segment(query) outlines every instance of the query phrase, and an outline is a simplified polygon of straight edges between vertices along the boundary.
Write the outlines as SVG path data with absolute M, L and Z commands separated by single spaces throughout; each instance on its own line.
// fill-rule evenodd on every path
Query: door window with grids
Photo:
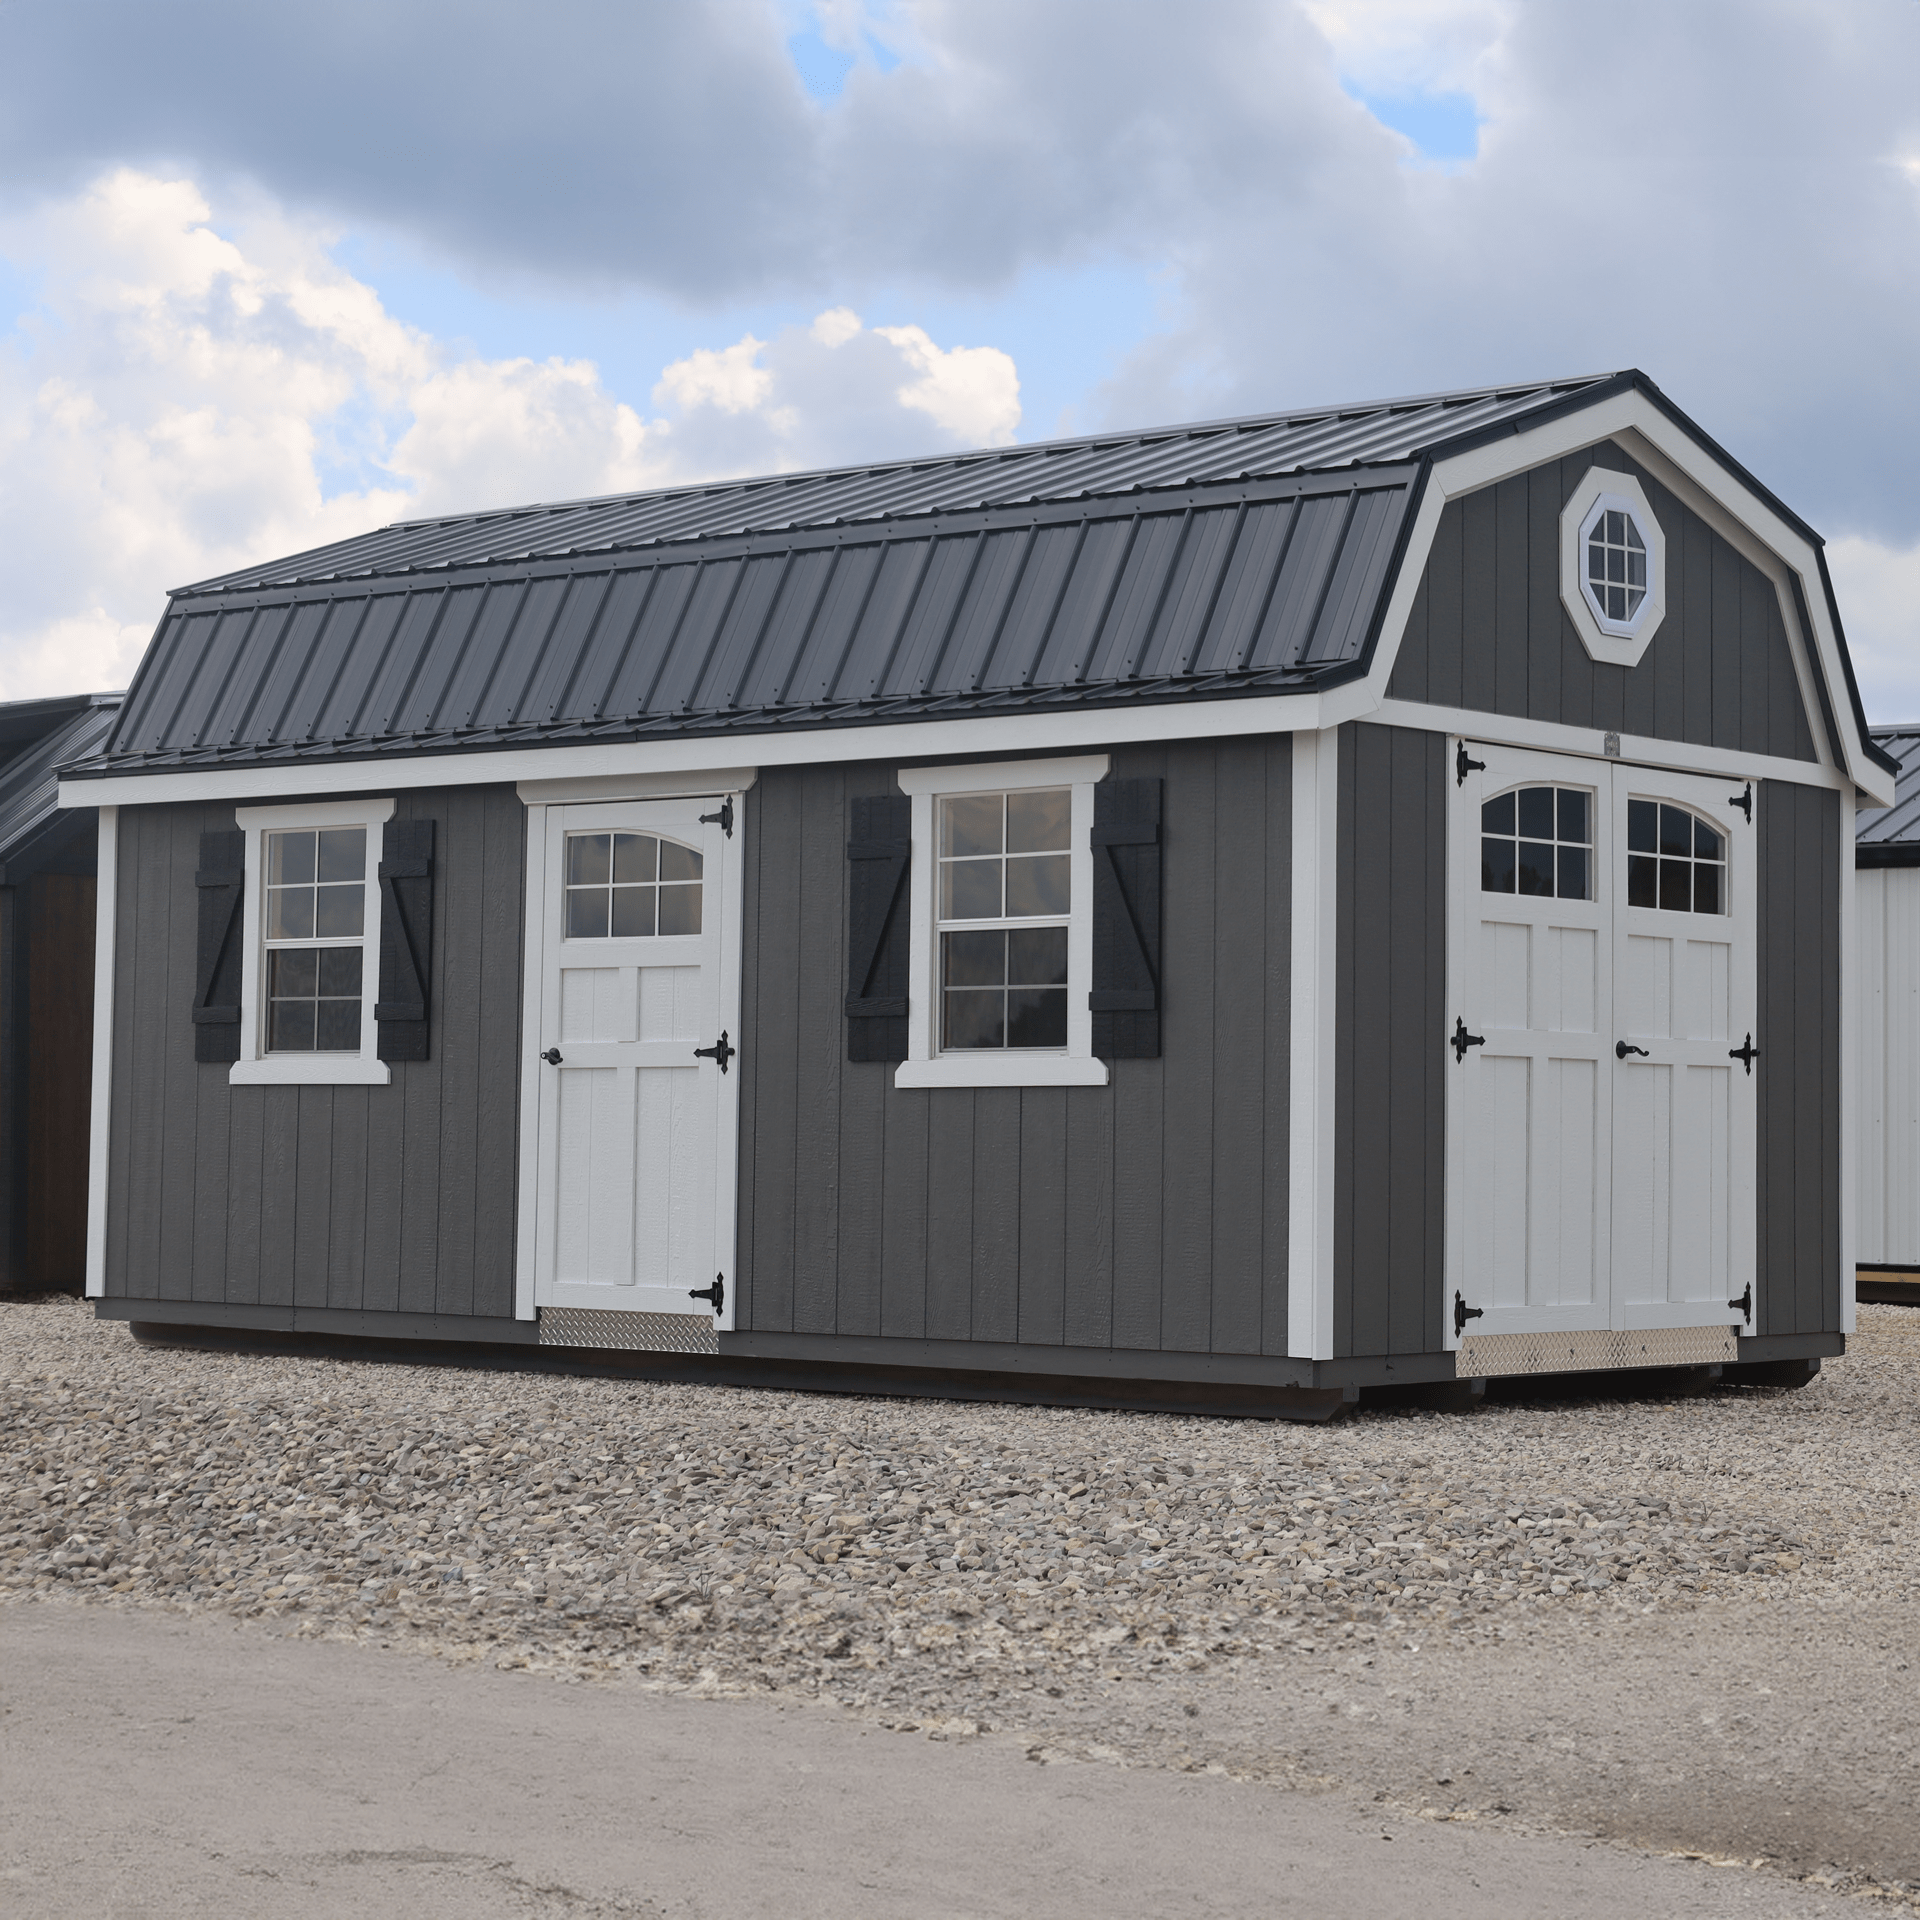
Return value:
M 943 1051 L 1066 1048 L 1068 1037 L 1068 935 L 1071 907 L 1070 788 L 940 796 L 938 806 L 937 926 L 940 979 L 940 1045 Z
M 362 1049 L 367 881 L 367 828 L 352 826 L 266 832 L 264 836 L 265 948 L 265 1048 L 268 1053 L 354 1053 Z
M 1726 842 L 1723 834 L 1683 807 L 1646 799 L 1628 800 L 1627 902 L 1630 907 L 1717 915 L 1727 913 Z
M 1591 790 L 1567 786 L 1531 785 L 1507 791 L 1483 803 L 1481 810 L 1481 886 L 1485 892 L 1580 900 L 1592 899 L 1594 800 Z
M 611 831 L 567 834 L 566 845 L 564 937 L 568 939 L 643 938 L 697 935 L 702 931 L 703 854 L 676 841 L 644 833 Z

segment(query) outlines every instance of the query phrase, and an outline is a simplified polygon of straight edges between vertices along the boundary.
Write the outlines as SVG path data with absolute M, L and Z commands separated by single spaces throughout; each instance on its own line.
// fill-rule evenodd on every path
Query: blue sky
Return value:
M 76 0 L 65 8 L 0 9 L 0 506 L 15 536 L 0 553 L 0 696 L 129 670 L 169 584 L 411 514 L 1638 364 L 1826 535 L 1871 710 L 1890 719 L 1920 715 L 1920 494 L 1909 478 L 1920 404 L 1920 7 L 1904 1 L 1615 0 L 1606 35 L 1561 0 L 996 0 L 549 0 L 535 33 L 512 7 L 471 8 L 449 35 L 440 0 L 336 0 L 326 9 L 262 9 L 252 0 Z

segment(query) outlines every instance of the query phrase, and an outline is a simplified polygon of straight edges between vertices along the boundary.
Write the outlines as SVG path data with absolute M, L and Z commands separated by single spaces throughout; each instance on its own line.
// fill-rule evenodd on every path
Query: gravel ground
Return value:
M 1339 1629 L 1421 1621 L 1480 1631 L 1543 1610 L 1695 1608 L 1721 1596 L 1913 1599 L 1920 1578 L 1910 1554 L 1920 1453 L 1920 1317 L 1901 1307 L 1862 1307 L 1855 1351 L 1799 1392 L 1733 1388 L 1685 1399 L 1498 1402 L 1471 1413 L 1382 1412 L 1327 1426 L 830 1396 L 145 1348 L 71 1299 L 0 1305 L 7 1513 L 0 1525 L 0 1585 L 299 1618 L 319 1632 L 419 1637 L 444 1648 L 752 1687 L 825 1687 L 866 1704 L 995 1691 L 995 1677 L 1197 1664 Z

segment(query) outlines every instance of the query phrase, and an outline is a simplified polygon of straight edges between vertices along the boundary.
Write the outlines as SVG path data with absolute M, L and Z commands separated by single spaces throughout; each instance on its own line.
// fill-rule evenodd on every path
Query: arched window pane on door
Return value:
M 1665 802 L 1630 799 L 1628 805 L 1628 906 L 1666 911 L 1723 914 L 1728 910 L 1726 883 L 1726 846 L 1724 834 L 1687 810 Z
M 700 934 L 702 927 L 703 855 L 692 848 L 648 834 L 628 832 L 571 833 L 566 838 L 565 937 L 571 939 L 668 937 Z
M 1584 900 L 1592 897 L 1593 796 L 1590 789 L 1537 785 L 1511 790 L 1485 802 L 1482 808 L 1482 891 Z

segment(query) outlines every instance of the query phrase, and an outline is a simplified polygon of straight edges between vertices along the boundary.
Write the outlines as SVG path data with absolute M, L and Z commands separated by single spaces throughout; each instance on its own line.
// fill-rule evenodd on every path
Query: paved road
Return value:
M 1658 1858 L 1590 1841 L 1389 1817 L 1364 1798 L 1100 1764 L 1038 1764 L 1011 1738 L 947 1743 L 872 1728 L 817 1707 L 701 1700 L 445 1665 L 407 1653 L 286 1639 L 231 1622 L 52 1604 L 0 1608 L 0 1914 L 31 1920 L 174 1920 L 180 1918 L 494 1920 L 494 1916 L 672 1916 L 674 1920 L 869 1920 L 1134 1920 L 1421 1915 L 1421 1920 L 1585 1920 L 1585 1916 L 1860 1916 L 1866 1907 L 1761 1873 Z

